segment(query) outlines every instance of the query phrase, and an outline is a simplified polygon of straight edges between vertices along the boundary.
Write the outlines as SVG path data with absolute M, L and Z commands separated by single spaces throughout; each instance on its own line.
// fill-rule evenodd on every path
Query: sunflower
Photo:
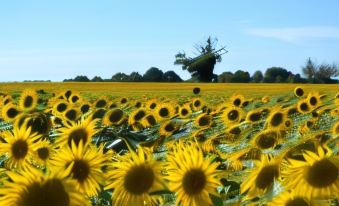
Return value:
M 99 131 L 96 128 L 96 126 L 97 120 L 93 120 L 90 118 L 86 118 L 88 119 L 82 119 L 79 121 L 75 123 L 76 122 L 70 122 L 70 124 L 66 124 L 65 127 L 60 128 L 56 131 L 58 132 L 58 136 L 55 141 L 56 145 L 60 146 L 61 147 L 67 144 L 70 148 L 73 141 L 77 145 L 82 141 L 85 145 L 91 142 L 91 137 Z
M 64 98 L 65 99 L 69 99 L 69 98 L 73 93 L 73 91 L 69 90 L 67 90 L 62 93 Z
M 119 102 L 120 107 L 122 107 L 127 106 L 128 102 L 128 99 L 125 97 L 121 97 L 118 102 Z
M 255 197 L 259 197 L 263 195 L 267 192 L 272 189 L 274 182 L 278 179 L 280 175 L 279 166 L 280 162 L 273 159 L 272 156 L 267 155 L 263 155 L 260 161 L 256 161 L 255 160 L 256 166 L 247 177 L 240 186 L 241 194 L 243 194 L 247 192 L 246 197 L 247 199 L 251 199 Z
M 158 191 L 165 189 L 164 181 L 163 183 L 162 178 L 161 172 L 162 168 L 162 163 L 157 161 L 152 158 L 152 154 L 139 147 L 137 152 L 131 151 L 123 156 L 119 156 L 117 160 L 110 165 L 111 169 L 108 170 L 107 175 L 108 179 L 107 180 L 108 183 L 104 190 L 113 189 L 112 198 L 113 205 L 126 206 L 133 205 L 137 206 L 152 205 L 156 205 L 157 197 L 156 195 L 150 195 L 150 193 Z
M 191 102 L 193 111 L 197 111 L 201 110 L 204 106 L 205 104 L 201 98 L 193 98 Z
M 195 121 L 195 125 L 200 128 L 207 128 L 211 127 L 212 123 L 213 123 L 212 118 L 212 116 L 205 113 L 204 113 L 200 114 L 200 115 L 196 117 Z
M 184 105 L 180 107 L 179 108 L 179 112 L 178 110 L 179 116 L 182 120 L 183 119 L 190 117 L 192 112 L 190 106 L 187 104 Z
M 78 121 L 81 115 L 81 111 L 76 107 L 70 107 L 72 108 L 68 108 L 63 114 L 63 118 L 68 121 L 74 122 Z
M 305 99 L 298 101 L 297 106 L 297 111 L 302 114 L 306 114 L 312 112 L 312 107 L 311 107 L 306 99 Z
M 65 179 L 65 173 L 60 173 L 44 175 L 41 171 L 33 168 L 29 168 L 31 169 L 21 170 L 17 173 L 10 171 L 6 172 L 9 177 L 11 181 L 5 181 L 4 185 L 1 186 L 0 191 L 0 206 L 21 206 L 23 205 L 28 206 L 40 206 L 44 205 L 55 206 L 75 206 L 84 205 L 88 206 L 91 204 L 75 189 L 75 180 Z
M 52 110 L 54 114 L 59 115 L 63 113 L 67 110 L 68 107 L 69 109 L 69 103 L 67 101 L 63 100 L 58 100 L 53 106 L 53 110 Z
M 56 172 L 61 171 L 68 171 L 72 179 L 76 180 L 76 186 L 77 190 L 85 194 L 89 197 L 96 196 L 100 190 L 100 185 L 104 184 L 104 174 L 102 170 L 106 163 L 107 163 L 107 159 L 103 153 L 102 147 L 97 148 L 89 144 L 84 146 L 81 139 L 80 142 L 77 146 L 73 140 L 71 147 L 65 147 L 61 148 L 51 161 L 52 166 L 52 170 Z
M 258 148 L 261 149 L 269 149 L 274 148 L 279 142 L 280 138 L 280 134 L 277 130 L 267 129 L 269 130 L 264 130 L 259 133 L 254 137 L 253 141 L 253 145 Z
M 203 154 L 196 144 L 192 144 L 184 145 L 181 141 L 174 146 L 173 150 L 167 155 L 168 161 L 167 171 L 168 175 L 166 178 L 169 183 L 169 188 L 171 191 L 176 193 L 176 205 L 212 205 L 212 202 L 208 194 L 211 194 L 218 197 L 217 188 L 220 184 L 218 180 L 219 171 L 217 171 L 218 163 L 213 161 L 212 157 L 204 159 Z
M 272 111 L 267 118 L 266 123 L 267 123 L 267 127 L 273 129 L 279 129 L 283 127 L 284 127 L 284 123 L 286 119 L 287 115 L 286 116 L 286 111 L 284 111 L 279 108 L 277 108 Z
M 234 124 L 239 123 L 242 118 L 243 112 L 239 107 L 229 107 L 225 109 L 222 115 L 222 118 L 224 122 L 226 125 L 230 124 L 230 125 Z
M 32 134 L 30 128 L 20 127 L 22 128 L 14 127 L 12 132 L 7 131 L 2 134 L 5 141 L 5 143 L 0 143 L 0 154 L 8 154 L 8 159 L 6 160 L 6 164 L 9 169 L 18 168 L 26 168 L 30 166 L 30 159 L 33 155 L 35 148 L 36 150 L 37 144 L 34 142 L 42 137 L 36 133 Z
M 193 91 L 194 94 L 198 95 L 201 91 L 200 87 L 194 87 L 192 91 Z
M 159 104 L 157 100 L 155 99 L 150 99 L 152 100 L 148 100 L 146 103 L 146 107 L 145 105 L 146 109 L 152 110 L 155 110 L 156 108 Z
M 38 142 L 37 141 L 34 151 L 33 161 L 37 164 L 44 167 L 49 168 L 50 164 L 50 159 L 53 158 L 53 157 L 56 152 L 56 148 L 54 148 L 48 140 L 43 140 Z
M 118 108 L 107 111 L 103 119 L 103 124 L 111 126 L 113 125 L 118 126 L 122 124 L 126 121 L 127 116 L 124 112 L 124 111 Z
M 292 191 L 288 191 L 282 192 L 278 195 L 271 200 L 273 201 L 268 202 L 267 206 L 277 206 L 275 205 L 284 206 L 329 206 L 329 204 L 328 203 L 310 199 L 305 196 L 302 194 L 297 195 L 293 190 Z
M 107 107 L 109 102 L 107 98 L 105 97 L 101 97 L 99 98 L 93 103 L 93 107 L 96 108 L 105 108 Z
M 157 106 L 159 107 L 156 108 L 155 115 L 156 115 L 158 120 L 165 120 L 170 118 L 174 115 L 175 111 L 174 106 L 173 108 L 172 104 L 167 103 L 163 103 Z
M 245 99 L 243 95 L 239 95 L 240 94 L 236 95 L 232 95 L 230 99 L 232 105 L 236 107 L 240 107 L 244 101 Z
M 73 93 L 68 99 L 68 101 L 72 104 L 80 103 L 82 100 L 82 98 L 79 93 Z
M 174 133 L 180 129 L 180 124 L 177 122 L 173 120 L 169 120 L 161 124 L 160 128 L 159 129 L 159 133 L 161 136 L 168 137 L 172 135 Z
M 320 106 L 322 104 L 321 99 L 321 95 L 318 93 L 316 93 L 312 92 L 314 93 L 309 93 L 306 99 L 306 100 L 308 103 L 312 108 L 316 108 Z
M 21 94 L 19 100 L 19 108 L 22 110 L 26 111 L 30 111 L 34 110 L 38 103 L 38 97 L 37 92 L 31 89 L 25 89 Z
M 327 148 L 327 153 L 325 153 L 324 148 L 318 147 L 316 152 L 304 151 L 303 154 L 305 161 L 302 161 L 290 159 L 287 160 L 287 169 L 282 172 L 283 183 L 287 189 L 294 189 L 297 194 L 303 194 L 309 199 L 338 197 L 339 191 L 339 180 L 338 176 L 339 168 L 339 156 L 332 154 L 331 150 Z
M 106 109 L 104 108 L 98 108 L 100 109 L 95 109 L 95 110 L 91 112 L 90 119 L 95 120 L 101 120 L 104 116 L 106 113 Z
M 157 124 L 157 120 L 155 116 L 153 114 L 149 114 L 147 115 L 142 119 L 141 123 L 144 128 L 149 128 L 155 126 Z
M 263 115 L 262 114 L 262 109 L 256 109 L 249 111 L 246 116 L 246 122 L 252 123 L 256 123 L 260 122 L 260 119 L 261 121 Z
M 41 112 L 36 112 L 28 114 L 26 113 L 22 114 L 16 119 L 15 124 L 18 127 L 22 127 L 22 126 L 31 128 L 31 132 L 40 134 L 43 136 L 49 135 L 48 134 L 52 125 L 52 123 L 49 117 L 45 114 Z
M 3 117 L 4 121 L 9 122 L 13 122 L 18 116 L 21 112 L 16 105 L 15 105 L 11 103 L 10 103 L 6 105 L 2 108 L 2 119 Z
M 2 97 L 2 99 L 0 103 L 0 105 L 4 106 L 12 102 L 13 101 L 11 96 L 9 95 L 4 95 L 6 96 Z
M 91 107 L 89 103 L 82 103 L 79 107 L 81 112 L 84 114 L 86 114 L 88 111 L 89 113 L 89 111 Z
M 299 87 L 295 87 L 294 91 L 294 95 L 297 97 L 302 97 L 304 94 L 305 93 L 303 88 Z
M 132 112 L 131 113 L 128 120 L 128 124 L 131 125 L 132 125 L 137 122 L 141 122 L 142 119 L 147 115 L 147 111 L 143 108 L 138 108 L 140 109 L 137 109 Z

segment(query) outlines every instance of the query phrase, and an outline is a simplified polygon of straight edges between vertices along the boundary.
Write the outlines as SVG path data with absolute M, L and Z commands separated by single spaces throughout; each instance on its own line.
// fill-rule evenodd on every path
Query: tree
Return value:
M 93 77 L 91 81 L 94 82 L 103 82 L 103 80 L 100 76 L 96 76 L 94 77 Z
M 305 66 L 302 67 L 302 71 L 303 75 L 307 78 L 310 83 L 334 83 L 338 81 L 330 78 L 335 77 L 339 76 L 339 70 L 337 65 L 333 63 L 332 65 L 330 64 L 325 63 L 318 65 L 311 60 L 311 58 L 309 58 L 306 62 Z
M 256 83 L 259 83 L 263 81 L 263 75 L 261 71 L 259 70 L 258 70 L 253 74 L 252 79 L 252 81 Z
M 335 64 L 329 65 L 331 64 L 320 64 L 316 73 L 316 78 L 320 80 L 324 83 L 333 83 L 336 82 L 332 80 L 331 77 L 337 77 L 339 74 L 338 66 Z
M 182 82 L 183 80 L 173 71 L 168 71 L 164 73 L 163 76 L 163 81 L 168 82 Z
M 198 52 L 198 56 L 191 58 L 186 56 L 185 52 L 180 52 L 175 55 L 175 60 L 174 65 L 182 65 L 182 69 L 187 71 L 191 73 L 192 79 L 201 82 L 210 82 L 218 76 L 213 73 L 215 64 L 218 62 L 221 62 L 222 58 L 220 57 L 227 52 L 223 46 L 221 49 L 216 50 L 217 43 L 217 39 L 212 39 L 209 36 L 205 44 L 201 44 L 194 46 Z
M 116 74 L 112 76 L 111 80 L 114 82 L 127 82 L 129 80 L 129 76 L 124 73 L 119 72 L 117 73 Z
M 250 82 L 250 76 L 249 72 L 246 72 L 241 70 L 237 70 L 234 74 L 232 80 L 232 82 L 239 83 L 246 83 Z
M 313 83 L 315 82 L 316 74 L 318 70 L 317 65 L 310 59 L 312 58 L 308 58 L 304 67 L 302 67 L 302 72 L 305 77 L 310 81 L 308 82 L 313 82 Z
M 129 81 L 136 82 L 142 82 L 143 80 L 142 74 L 141 76 L 138 72 L 132 72 L 129 76 Z
M 224 72 L 218 76 L 218 82 L 224 83 L 228 83 L 232 82 L 233 77 L 233 73 L 231 72 Z
M 161 82 L 163 77 L 163 72 L 159 69 L 155 67 L 151 67 L 151 68 L 147 70 L 143 76 L 143 80 L 147 82 Z
M 76 76 L 73 81 L 78 82 L 89 82 L 90 81 L 88 77 L 87 76 L 79 75 L 81 76 Z
M 286 82 L 290 74 L 286 69 L 279 67 L 271 67 L 266 70 L 264 77 L 264 82 L 269 83 L 273 83 L 278 81 L 279 82 Z

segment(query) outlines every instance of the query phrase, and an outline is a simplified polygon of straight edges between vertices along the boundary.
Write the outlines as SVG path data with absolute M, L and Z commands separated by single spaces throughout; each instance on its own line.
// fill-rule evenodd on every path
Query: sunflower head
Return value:
M 38 103 L 38 96 L 35 90 L 29 89 L 25 90 L 24 90 L 21 95 L 19 101 L 19 107 L 20 109 L 25 111 L 29 111 L 34 110 Z
M 142 127 L 149 128 L 155 126 L 157 124 L 157 120 L 155 116 L 153 114 L 149 114 L 147 115 L 142 119 L 141 124 L 144 126 Z
M 103 119 L 103 124 L 111 126 L 113 125 L 118 126 L 122 124 L 126 121 L 126 117 L 127 117 L 123 110 L 117 108 L 115 109 L 109 110 L 105 115 Z
M 98 109 L 99 108 L 106 108 L 108 106 L 108 102 L 109 102 L 106 97 L 102 97 L 100 98 L 99 98 L 93 103 L 93 107 Z
M 186 104 L 182 106 L 177 110 L 179 110 L 178 113 L 179 113 L 179 117 L 183 119 L 190 117 L 192 112 L 190 106 L 187 104 Z
M 197 95 L 200 94 L 201 90 L 200 87 L 194 87 L 192 91 L 194 92 L 192 93 Z
M 202 128 L 207 128 L 211 127 L 212 123 L 213 123 L 212 118 L 212 116 L 205 113 L 204 113 L 200 114 L 200 115 L 196 117 L 195 123 L 197 127 Z
M 161 168 L 162 164 L 152 158 L 151 153 L 147 150 L 139 147 L 136 152 L 132 151 L 122 156 L 118 156 L 116 161 L 111 164 L 112 169 L 108 171 L 107 178 L 108 176 L 107 184 L 105 189 L 113 189 L 112 197 L 113 205 L 120 205 L 124 206 L 133 205 L 153 205 L 157 200 L 157 196 L 153 195 L 151 197 L 150 193 L 164 189 L 163 181 L 161 178 Z
M 194 98 L 193 100 L 192 98 L 191 106 L 192 104 L 192 109 L 195 111 L 197 111 L 201 110 L 204 106 L 205 104 L 201 98 Z
M 279 130 L 265 130 L 261 132 L 254 137 L 254 142 L 253 142 L 256 147 L 260 149 L 270 149 L 275 147 L 279 142 L 280 135 L 278 131 Z
M 216 189 L 220 184 L 217 178 L 219 174 L 216 168 L 218 167 L 218 163 L 214 162 L 211 158 L 204 158 L 201 149 L 200 150 L 196 144 L 192 144 L 184 145 L 181 141 L 175 145 L 173 149 L 168 156 L 168 163 L 167 170 L 168 174 L 167 178 L 169 182 L 169 187 L 171 191 L 177 193 L 177 198 L 176 200 L 177 204 L 188 205 L 210 205 L 213 204 L 208 194 L 212 194 L 218 196 Z
M 10 122 L 16 121 L 15 120 L 21 113 L 21 112 L 17 106 L 11 103 L 10 103 L 6 105 L 2 108 L 2 117 L 5 121 Z
M 177 122 L 173 120 L 168 120 L 170 121 L 167 121 L 163 123 L 162 124 L 159 129 L 159 134 L 165 137 L 171 136 L 174 133 L 180 129 L 180 124 Z
M 294 91 L 294 95 L 297 97 L 302 97 L 304 94 L 305 93 L 303 88 L 299 87 L 295 87 Z

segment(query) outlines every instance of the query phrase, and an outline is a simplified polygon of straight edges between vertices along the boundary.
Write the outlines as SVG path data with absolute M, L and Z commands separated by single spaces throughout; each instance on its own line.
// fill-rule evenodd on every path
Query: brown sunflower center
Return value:
M 12 153 L 15 159 L 22 159 L 27 155 L 28 151 L 28 145 L 26 141 L 20 139 L 18 140 L 17 141 L 13 143 L 12 148 L 11 146 Z
M 202 126 L 200 127 L 205 126 L 206 126 L 210 124 L 210 120 L 208 116 L 203 116 L 199 118 L 198 122 L 199 126 Z
M 174 123 L 169 123 L 164 127 L 166 128 L 164 128 L 166 132 L 173 132 L 175 129 L 174 125 L 172 124 Z
M 67 108 L 67 104 L 63 103 L 59 103 L 61 104 L 58 104 L 56 109 L 57 109 L 58 112 L 64 112 Z
M 229 120 L 234 121 L 239 117 L 239 112 L 236 110 L 231 110 L 227 115 Z
M 79 97 L 77 96 L 73 96 L 71 99 L 73 103 L 76 103 L 79 99 Z
M 297 88 L 295 91 L 295 93 L 298 97 L 303 96 L 304 92 L 302 88 Z
M 150 108 L 150 109 L 154 109 L 157 105 L 156 103 L 151 103 Z
M 169 114 L 169 110 L 166 108 L 161 108 L 159 111 L 159 115 L 162 117 L 167 117 Z
M 194 100 L 194 107 L 199 107 L 201 104 L 200 100 L 196 100 L 195 102 Z
M 141 120 L 146 114 L 145 111 L 141 110 L 137 112 L 134 116 L 134 120 L 137 121 Z
M 31 96 L 27 96 L 24 100 L 24 107 L 27 108 L 31 107 L 33 103 L 33 97 Z
M 309 109 L 308 104 L 304 102 L 300 104 L 300 110 L 303 111 L 308 111 Z
M 200 169 L 192 169 L 188 171 L 187 171 L 184 176 L 182 182 L 183 187 L 186 193 L 190 195 L 195 195 L 201 193 L 201 192 L 205 187 L 207 182 L 205 173 Z
M 69 135 L 68 140 L 68 144 L 71 148 L 72 142 L 73 140 L 75 144 L 77 145 L 75 146 L 78 146 L 80 142 L 81 139 L 84 144 L 87 142 L 88 138 L 88 134 L 85 128 L 80 128 L 73 130 Z
M 105 115 L 106 111 L 106 110 L 101 108 L 101 109 L 96 110 L 93 114 L 92 118 L 95 119 L 100 119 Z
M 102 100 L 104 99 L 100 100 L 96 103 L 95 107 L 100 108 L 105 107 L 107 104 L 106 100 Z
M 156 124 L 156 120 L 154 116 L 152 115 L 148 115 L 146 118 L 147 122 L 152 126 L 154 126 Z
M 82 108 L 80 108 L 82 113 L 87 113 L 89 110 L 90 106 L 87 104 L 85 104 L 80 107 Z
M 69 206 L 70 204 L 70 198 L 64 187 L 62 183 L 59 179 L 51 179 L 42 184 L 36 182 L 28 186 L 27 189 L 22 195 L 18 203 L 18 206 L 43 206 L 47 205 L 52 206 Z
M 270 122 L 271 125 L 275 127 L 280 125 L 283 121 L 283 114 L 279 112 L 277 113 L 275 113 L 272 117 L 271 121 Z
M 80 182 L 84 182 L 88 177 L 90 172 L 90 168 L 87 162 L 83 160 L 75 160 L 72 169 L 73 178 L 79 181 Z
M 140 165 L 132 167 L 131 167 L 127 173 L 124 179 L 124 186 L 127 191 L 135 195 L 140 195 L 144 193 L 148 192 L 153 185 L 154 184 L 155 176 L 153 170 L 149 166 L 145 165 Z
M 188 110 L 184 108 L 181 110 L 181 115 L 184 116 L 186 116 L 188 114 Z
M 254 113 L 249 116 L 250 121 L 252 122 L 256 122 L 260 120 L 261 116 L 260 112 L 256 112 L 258 113 Z
M 285 205 L 286 206 L 307 206 L 311 205 L 303 198 L 299 197 L 292 199 L 288 201 Z
M 241 102 L 242 101 L 238 98 L 236 98 L 233 102 L 234 105 L 236 106 L 240 106 Z
M 330 160 L 326 159 L 322 159 L 322 160 L 316 162 L 311 166 L 306 174 L 306 181 L 313 186 L 318 188 L 325 187 L 326 187 L 332 184 L 337 180 L 338 176 L 338 169 L 335 164 L 333 164 Z
M 19 113 L 19 111 L 18 110 L 14 108 L 9 108 L 11 109 L 8 109 L 6 113 L 9 118 L 13 118 L 17 116 Z
M 274 146 L 276 142 L 276 137 L 275 133 L 271 132 L 273 133 L 269 133 L 261 135 L 258 137 L 257 144 L 261 149 L 266 149 L 270 148 Z
M 309 100 L 310 104 L 313 106 L 315 106 L 317 103 L 318 102 L 316 97 L 311 97 Z
M 68 110 L 65 115 L 67 119 L 71 120 L 75 120 L 77 116 L 77 112 L 73 109 L 69 110 Z
M 119 109 L 114 109 L 116 110 L 113 110 L 109 117 L 110 122 L 114 122 L 113 123 L 120 121 L 123 116 L 123 111 Z
M 126 98 L 122 98 L 120 101 L 121 104 L 123 104 L 127 103 L 127 99 Z
M 48 148 L 44 147 L 40 148 L 37 150 L 37 153 L 40 159 L 44 160 L 48 159 L 49 155 L 49 151 Z
M 257 177 L 255 181 L 256 186 L 260 189 L 265 189 L 269 187 L 273 184 L 274 180 L 278 175 L 279 174 L 278 167 L 275 165 L 270 165 L 262 168 Z

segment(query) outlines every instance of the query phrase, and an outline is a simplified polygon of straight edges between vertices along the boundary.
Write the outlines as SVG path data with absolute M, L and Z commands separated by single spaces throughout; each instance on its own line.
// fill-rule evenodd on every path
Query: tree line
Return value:
M 158 68 L 154 67 L 152 67 L 146 71 L 143 75 L 137 72 L 133 72 L 129 74 L 126 74 L 122 72 L 119 72 L 115 74 L 109 79 L 104 79 L 99 76 L 95 76 L 94 78 L 90 79 L 86 76 L 83 75 L 77 76 L 73 79 L 66 79 L 62 81 L 67 82 L 181 82 L 183 81 L 179 75 L 178 75 L 173 71 L 168 71 L 164 72 Z
M 229 71 L 224 72 L 214 78 L 212 82 L 229 83 L 339 83 L 339 81 L 333 78 L 339 76 L 338 66 L 335 64 L 322 64 L 318 65 L 309 58 L 301 69 L 302 75 L 298 73 L 295 74 L 282 67 L 272 67 L 263 72 L 259 70 L 250 75 L 249 71 L 239 70 L 235 71 L 234 73 Z M 104 79 L 99 76 L 95 76 L 94 78 L 90 79 L 86 76 L 81 75 L 77 76 L 73 79 L 65 79 L 64 82 L 183 82 L 181 77 L 173 71 L 169 71 L 163 72 L 160 68 L 152 67 L 142 75 L 138 72 L 134 72 L 127 74 L 120 72 L 116 73 L 109 79 Z M 193 82 L 196 80 L 192 76 L 192 78 L 185 82 Z

